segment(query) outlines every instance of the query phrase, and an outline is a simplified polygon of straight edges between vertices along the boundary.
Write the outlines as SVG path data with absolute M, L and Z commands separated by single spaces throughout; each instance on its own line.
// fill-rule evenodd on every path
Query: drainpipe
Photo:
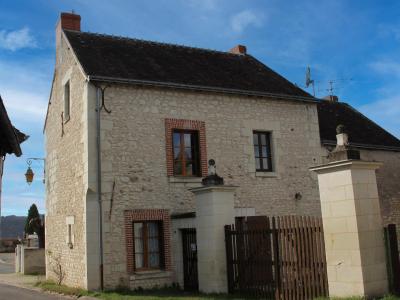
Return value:
M 101 175 L 101 132 L 100 121 L 101 113 L 100 115 L 101 109 L 101 101 L 104 91 L 99 87 L 95 85 L 96 89 L 96 111 L 97 119 L 96 117 L 97 133 L 97 190 L 99 209 L 99 231 L 100 237 L 99 235 L 100 256 L 99 254 L 100 264 L 99 268 L 100 276 L 100 289 L 103 290 L 104 288 L 103 261 L 103 214 L 102 203 L 101 194 L 102 196 L 101 188 L 102 184 Z

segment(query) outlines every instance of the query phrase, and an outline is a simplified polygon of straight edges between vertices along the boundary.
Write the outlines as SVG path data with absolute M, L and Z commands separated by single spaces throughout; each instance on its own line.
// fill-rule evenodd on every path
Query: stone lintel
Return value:
M 350 169 L 370 169 L 375 170 L 382 166 L 384 164 L 381 162 L 376 162 L 357 160 L 341 160 L 343 161 L 338 161 L 332 162 L 325 164 L 316 166 L 309 169 L 311 171 L 313 171 L 319 174 L 335 171 Z

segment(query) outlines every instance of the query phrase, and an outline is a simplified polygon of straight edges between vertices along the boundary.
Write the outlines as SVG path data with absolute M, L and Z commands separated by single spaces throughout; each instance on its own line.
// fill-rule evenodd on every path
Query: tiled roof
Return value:
M 127 38 L 76 31 L 64 30 L 66 36 L 86 74 L 93 78 L 108 78 L 115 81 L 148 82 L 156 84 L 169 84 L 189 87 L 197 87 L 201 89 L 239 91 L 252 93 L 288 95 L 294 97 L 305 97 L 311 101 L 313 97 L 272 70 L 250 55 L 241 55 L 218 51 Z
M 395 150 L 400 151 L 400 140 L 372 121 L 347 103 L 339 102 L 335 102 L 327 100 L 321 100 L 318 104 L 318 111 L 320 135 L 322 144 L 328 145 L 332 145 L 336 144 L 336 127 L 341 124 L 345 126 L 349 136 L 350 145 L 362 148 L 372 148 L 388 150 Z

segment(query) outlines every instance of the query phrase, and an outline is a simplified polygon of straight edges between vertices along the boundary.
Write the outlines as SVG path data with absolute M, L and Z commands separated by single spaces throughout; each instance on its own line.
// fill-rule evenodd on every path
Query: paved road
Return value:
M 15 254 L 13 253 L 0 253 L 0 274 L 8 274 L 13 273 L 15 272 L 15 268 L 14 264 Z
M 72 298 L 59 295 L 48 294 L 33 290 L 26 289 L 12 286 L 8 285 L 0 284 L 0 300 L 11 300 L 15 299 L 22 300 L 59 300 L 72 299 Z

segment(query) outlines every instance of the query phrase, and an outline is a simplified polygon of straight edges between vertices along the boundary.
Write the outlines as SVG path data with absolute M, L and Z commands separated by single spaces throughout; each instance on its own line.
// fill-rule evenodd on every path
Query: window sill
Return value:
M 137 271 L 133 274 L 130 277 L 131 280 L 139 280 L 163 278 L 167 278 L 171 276 L 171 272 L 170 271 L 158 270 L 145 270 L 141 271 Z
M 203 178 L 201 177 L 186 177 L 172 176 L 168 178 L 168 179 L 170 183 L 201 183 Z
M 255 176 L 258 177 L 276 178 L 278 177 L 278 174 L 275 172 L 255 172 Z

